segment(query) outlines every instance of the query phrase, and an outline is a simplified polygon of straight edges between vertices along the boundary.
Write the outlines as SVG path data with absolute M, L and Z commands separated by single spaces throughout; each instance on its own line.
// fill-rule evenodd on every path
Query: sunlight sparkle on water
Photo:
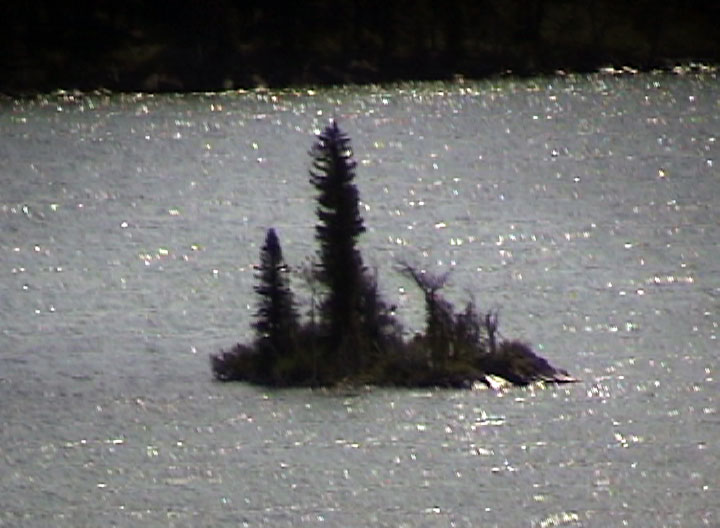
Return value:
M 207 525 L 231 521 L 248 526 L 291 523 L 288 513 L 307 524 L 493 526 L 678 525 L 690 518 L 714 526 L 710 513 L 718 456 L 711 432 L 718 414 L 714 349 L 720 324 L 717 313 L 717 181 L 714 176 L 717 80 L 657 76 L 572 76 L 535 80 L 502 79 L 478 83 L 251 92 L 192 97 L 135 95 L 49 96 L 13 103 L 13 115 L 0 124 L 11 178 L 3 190 L 5 301 L 0 387 L 5 397 L 0 434 L 12 471 L 3 477 L 1 524 L 189 525 L 208 514 Z M 368 229 L 363 248 L 387 281 L 388 301 L 421 314 L 422 300 L 415 289 L 395 281 L 392 260 L 406 251 L 431 273 L 456 267 L 447 295 L 462 295 L 465 286 L 481 287 L 483 307 L 501 306 L 508 335 L 527 339 L 555 363 L 583 374 L 584 382 L 561 389 L 442 391 L 370 390 L 350 397 L 308 390 L 279 391 L 213 383 L 207 369 L 207 352 L 235 343 L 253 309 L 252 274 L 262 228 L 280 223 L 290 266 L 312 253 L 313 210 L 306 187 L 307 147 L 331 116 L 338 116 L 361 156 L 358 177 Z M 173 273 L 153 273 L 163 265 Z

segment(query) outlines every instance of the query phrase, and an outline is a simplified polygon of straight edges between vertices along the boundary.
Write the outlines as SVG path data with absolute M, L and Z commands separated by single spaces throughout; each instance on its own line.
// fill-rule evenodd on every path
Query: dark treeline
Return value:
M 59 88 L 130 90 L 210 90 L 245 87 L 451 78 L 456 75 L 480 77 L 510 70 L 519 75 L 562 70 L 589 71 L 608 64 L 645 68 L 666 67 L 677 61 L 717 62 L 720 57 L 719 2 L 674 0 L 421 0 L 328 2 L 317 0 L 291 3 L 223 0 L 158 2 L 135 0 L 120 2 L 82 0 L 71 4 L 47 0 L 24 2 L 13 0 L 0 3 L 0 92 L 44 91 Z

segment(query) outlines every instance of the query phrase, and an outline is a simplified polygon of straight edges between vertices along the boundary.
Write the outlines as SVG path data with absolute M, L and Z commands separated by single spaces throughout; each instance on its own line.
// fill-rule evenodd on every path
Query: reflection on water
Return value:
M 175 96 L 66 94 L 1 103 L 0 273 L 5 290 L 0 299 L 0 526 L 154 525 L 339 526 L 700 526 L 717 524 L 717 357 L 719 274 L 717 139 L 719 92 L 714 73 L 698 76 L 567 77 L 517 81 Z M 572 387 L 507 391 L 267 391 L 243 385 L 213 384 L 206 355 L 248 337 L 255 261 L 266 227 L 278 229 L 288 261 L 298 268 L 313 254 L 314 205 L 306 155 L 314 133 L 334 116 L 350 134 L 359 164 L 358 181 L 368 231 L 361 243 L 368 262 L 378 268 L 383 288 L 411 333 L 423 323 L 420 294 L 392 269 L 400 257 L 434 271 L 453 270 L 448 294 L 459 303 L 474 295 L 480 306 L 500 309 L 504 335 L 528 340 L 548 358 L 584 380 Z M 299 298 L 307 298 L 306 286 L 297 280 Z

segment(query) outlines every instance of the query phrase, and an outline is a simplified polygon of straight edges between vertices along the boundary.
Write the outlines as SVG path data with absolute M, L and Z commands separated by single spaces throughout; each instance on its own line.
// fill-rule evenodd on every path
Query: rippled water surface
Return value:
M 720 86 L 714 74 L 696 76 L 659 75 L 570 77 L 486 83 L 211 95 L 59 95 L 0 103 L 0 515 L 0 526 L 465 526 L 715 526 L 719 524 L 718 324 L 720 320 L 720 146 Z M 453 270 L 447 294 L 460 304 L 473 296 L 483 308 L 500 309 L 502 335 L 525 339 L 552 362 L 583 379 L 574 386 L 490 391 L 295 390 L 269 391 L 241 384 L 218 384 L 211 380 L 207 354 L 251 337 L 253 269 L 266 228 L 276 227 L 289 263 L 299 268 L 313 253 L 314 202 L 307 171 L 313 135 L 334 116 L 353 140 L 367 232 L 361 242 L 366 262 L 377 268 L 384 291 L 410 333 L 422 325 L 422 299 L 393 269 L 400 258 L 435 272 Z

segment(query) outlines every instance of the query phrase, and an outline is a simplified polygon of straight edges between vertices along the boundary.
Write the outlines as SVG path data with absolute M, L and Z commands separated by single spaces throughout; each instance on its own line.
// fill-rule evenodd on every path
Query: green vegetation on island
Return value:
M 257 309 L 254 322 L 255 338 L 251 344 L 240 344 L 210 357 L 213 374 L 220 381 L 244 381 L 270 386 L 326 386 L 352 384 L 417 387 L 470 387 L 477 382 L 492 386 L 503 381 L 516 385 L 526 385 L 535 381 L 561 383 L 575 381 L 566 371 L 556 369 L 521 341 L 497 341 L 497 313 L 480 313 L 472 301 L 459 312 L 440 294 L 448 275 L 437 276 L 402 262 L 398 271 L 410 279 L 423 293 L 425 302 L 425 330 L 408 340 L 404 338 L 402 327 L 379 292 L 377 276 L 365 266 L 356 242 L 365 229 L 359 209 L 359 194 L 354 182 L 356 166 L 348 138 L 334 121 L 320 133 L 311 151 L 313 159 L 309 182 L 317 189 L 317 222 L 315 235 L 318 245 L 317 260 L 307 274 L 313 293 L 309 314 L 305 321 L 301 320 L 289 280 L 289 268 L 284 261 L 279 238 L 275 230 L 269 229 L 260 252 L 260 264 L 257 268 Z

